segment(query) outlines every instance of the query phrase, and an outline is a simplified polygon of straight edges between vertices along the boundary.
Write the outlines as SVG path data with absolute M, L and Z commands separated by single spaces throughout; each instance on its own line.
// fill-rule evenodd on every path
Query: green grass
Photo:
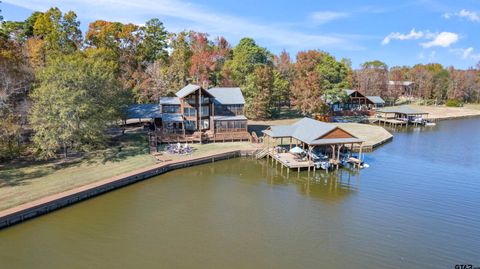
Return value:
M 46 162 L 27 162 L 6 164 L 0 167 L 0 210 L 4 209 L 46 196 L 71 189 L 130 171 L 151 165 L 155 163 L 154 159 L 148 154 L 147 141 L 144 134 L 127 134 L 106 149 L 96 151 L 84 156 L 70 159 L 66 161 Z

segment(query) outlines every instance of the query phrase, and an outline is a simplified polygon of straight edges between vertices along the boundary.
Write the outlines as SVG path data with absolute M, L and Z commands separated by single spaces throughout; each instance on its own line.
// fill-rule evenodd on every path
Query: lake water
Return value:
M 480 267 L 480 118 L 439 122 L 438 127 L 413 129 L 395 133 L 394 141 L 365 156 L 370 168 L 359 171 L 345 169 L 327 175 L 322 170 L 308 180 L 307 172 L 290 172 L 288 179 L 285 172 L 262 161 L 247 159 L 235 159 L 174 171 L 52 213 L 0 231 L 0 268 L 292 268 L 454 268 L 456 264 L 472 264 Z

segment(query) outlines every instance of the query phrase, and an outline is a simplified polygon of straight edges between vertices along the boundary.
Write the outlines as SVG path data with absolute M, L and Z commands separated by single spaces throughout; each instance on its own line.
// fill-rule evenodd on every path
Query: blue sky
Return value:
M 364 61 L 377 59 L 385 62 L 390 66 L 435 62 L 458 68 L 474 67 L 480 60 L 480 0 L 441 1 L 437 0 L 405 1 L 369 0 L 363 1 L 318 1 L 298 0 L 294 1 L 252 0 L 235 1 L 221 0 L 58 0 L 3 0 L 0 5 L 5 20 L 23 20 L 30 15 L 33 10 L 43 11 L 52 6 L 58 6 L 62 11 L 75 10 L 81 22 L 81 27 L 84 33 L 89 23 L 97 19 L 143 24 L 148 19 L 156 17 L 163 21 L 168 31 L 192 30 L 209 33 L 211 37 L 224 36 L 234 45 L 243 37 L 252 37 L 261 45 L 276 53 L 285 48 L 294 57 L 299 50 L 316 49 L 328 51 L 338 58 L 350 58 L 355 69 Z

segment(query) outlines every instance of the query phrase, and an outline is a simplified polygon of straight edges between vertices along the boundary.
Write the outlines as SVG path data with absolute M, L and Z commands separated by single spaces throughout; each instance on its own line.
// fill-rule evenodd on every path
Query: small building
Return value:
M 391 81 L 391 79 L 388 83 L 388 90 L 391 92 L 396 92 L 401 96 L 410 96 L 412 95 L 415 83 L 411 81 Z
M 198 85 L 189 84 L 180 90 L 172 97 L 160 97 L 158 104 L 153 104 L 135 105 L 129 108 L 126 118 L 149 118 L 152 123 L 152 135 L 158 143 L 186 142 L 206 142 L 250 140 L 251 136 L 248 132 L 248 128 L 247 119 L 244 115 L 244 107 L 245 101 L 240 88 L 217 88 L 205 89 Z
M 319 121 L 306 117 L 291 125 L 281 125 L 273 126 L 263 131 L 264 137 L 264 152 L 284 165 L 290 168 L 298 168 L 314 166 L 315 162 L 326 161 L 331 164 L 338 166 L 343 161 L 352 161 L 356 163 L 360 163 L 362 147 L 364 141 L 353 135 L 340 127 L 333 124 Z M 291 153 L 292 147 L 299 147 L 306 152 L 306 156 L 304 159 L 300 160 Z M 354 148 L 358 148 L 360 153 L 358 158 L 352 158 L 351 154 Z
M 347 96 L 346 100 L 342 102 L 339 100 L 325 100 L 330 107 L 332 111 L 336 112 L 345 111 L 351 111 L 370 110 L 374 108 L 384 106 L 385 102 L 380 96 L 366 96 L 356 90 L 344 89 Z
M 380 122 L 389 123 L 394 125 L 401 124 L 412 124 L 416 125 L 420 124 L 424 124 L 427 117 L 428 117 L 428 113 L 413 108 L 407 105 L 398 106 L 386 107 L 377 110 L 377 120 Z
M 385 101 L 379 96 L 366 96 L 368 100 L 369 99 L 372 102 L 374 107 L 377 108 L 386 106 L 385 105 Z

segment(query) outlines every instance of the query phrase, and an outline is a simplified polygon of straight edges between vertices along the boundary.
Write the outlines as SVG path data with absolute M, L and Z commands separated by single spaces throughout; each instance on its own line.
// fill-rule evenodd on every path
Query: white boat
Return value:
M 425 121 L 425 126 L 436 126 L 436 123 L 435 122 L 431 122 L 427 121 L 426 123 Z
M 326 170 L 328 170 L 330 167 L 330 163 L 327 161 L 319 161 L 321 162 L 316 162 L 315 165 L 317 169 L 321 169 L 319 168 Z

